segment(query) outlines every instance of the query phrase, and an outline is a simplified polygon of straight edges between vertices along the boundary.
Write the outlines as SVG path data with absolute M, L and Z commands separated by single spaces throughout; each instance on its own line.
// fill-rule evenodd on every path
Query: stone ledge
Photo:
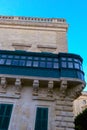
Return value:
M 60 115 L 61 116 L 57 116 L 55 119 L 55 121 L 61 121 L 61 120 L 65 122 L 74 122 L 74 118 L 62 116 Z
M 0 92 L 0 98 L 10 98 L 17 99 L 21 98 L 21 95 L 17 95 L 7 94 L 1 94 Z
M 60 106 L 59 105 L 67 106 L 71 106 L 72 108 L 73 103 L 70 101 L 63 101 L 57 100 L 56 103 L 56 105 Z
M 33 96 L 32 100 L 33 99 L 34 100 L 38 100 L 51 101 L 55 101 L 55 98 L 51 97 L 38 97 L 40 96 L 36 97 L 38 96 Z
M 56 130 L 65 130 L 64 126 L 63 128 L 62 128 L 58 126 L 56 126 Z
M 69 112 L 67 111 L 65 112 L 62 110 L 58 111 L 56 111 L 56 116 L 57 116 L 61 115 L 59 116 L 69 117 L 73 117 L 74 116 L 73 112 Z

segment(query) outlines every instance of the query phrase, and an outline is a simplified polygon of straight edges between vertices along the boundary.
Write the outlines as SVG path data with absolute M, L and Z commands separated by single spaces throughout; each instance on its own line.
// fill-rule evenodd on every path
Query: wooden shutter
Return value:
M 42 108 L 38 107 L 37 109 L 36 116 L 35 129 L 36 130 L 47 130 L 48 122 L 48 108 Z
M 0 130 L 8 130 L 9 123 L 11 115 L 13 105 L 11 104 L 0 104 Z

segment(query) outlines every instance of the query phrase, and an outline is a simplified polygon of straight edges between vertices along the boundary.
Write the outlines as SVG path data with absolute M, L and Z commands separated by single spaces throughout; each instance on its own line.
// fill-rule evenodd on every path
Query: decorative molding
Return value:
M 81 94 L 81 93 L 84 88 L 84 84 L 80 84 L 76 86 L 68 91 L 68 96 L 73 99 L 74 99 L 78 98 Z
M 37 96 L 33 96 L 33 100 L 37 100 L 50 101 L 55 101 L 55 98 L 53 97 L 45 97 Z
M 39 83 L 39 80 L 34 80 L 33 83 L 33 96 L 38 96 Z
M 64 98 L 66 95 L 67 85 L 67 81 L 66 80 L 62 80 L 60 86 L 60 97 Z
M 52 97 L 53 97 L 53 81 L 49 81 L 48 84 L 48 92 L 47 96 Z
M 1 81 L 0 86 L 1 84 L 1 88 L 0 92 L 2 93 L 6 93 L 7 82 L 5 77 L 1 77 Z
M 12 43 L 12 46 L 21 47 L 31 47 L 32 45 L 31 44 L 21 43 Z
M 9 94 L 4 94 L 0 93 L 0 98 L 9 98 L 18 99 L 22 96 L 18 95 L 13 94 L 15 95 Z
M 62 31 L 67 31 L 68 25 L 65 20 L 66 19 L 58 18 L 40 18 L 26 17 L 20 17 L 6 16 L 0 16 L 0 24 L 7 25 L 15 25 L 19 26 L 17 25 L 24 26 L 31 26 L 38 27 L 36 26 L 41 27 L 48 27 L 57 29 L 58 28 L 65 29 Z
M 16 78 L 15 85 L 16 89 L 15 93 L 18 94 L 20 94 L 22 86 L 21 85 L 21 79 L 20 78 Z
M 53 49 L 57 49 L 57 46 L 55 45 L 37 45 L 38 48 L 44 48 Z
M 10 16 L 0 16 L 0 20 L 11 20 L 16 21 L 14 20 L 21 21 L 34 22 L 40 22 L 44 23 L 42 22 L 51 23 L 49 22 L 54 23 L 60 23 L 58 22 L 65 23 L 66 22 L 65 19 L 61 18 L 44 18 L 30 17 L 24 17 Z

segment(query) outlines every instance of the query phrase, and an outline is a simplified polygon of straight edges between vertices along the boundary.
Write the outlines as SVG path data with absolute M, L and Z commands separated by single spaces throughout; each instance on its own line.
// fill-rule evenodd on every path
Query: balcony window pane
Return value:
M 64 57 L 60 58 L 63 60 L 66 60 L 66 58 Z
M 5 59 L 0 59 L 0 63 L 1 65 L 5 63 Z
M 33 63 L 33 67 L 38 67 L 38 61 L 34 61 Z
M 68 68 L 73 68 L 73 63 L 72 62 L 68 62 Z
M 21 56 L 21 59 L 26 59 L 26 56 Z
M 13 60 L 12 65 L 16 65 L 17 66 L 19 62 L 19 60 Z
M 79 63 L 82 64 L 80 60 L 79 59 Z
M 81 64 L 80 66 L 80 70 L 83 70 L 83 68 Z
M 72 58 L 68 58 L 68 61 L 72 61 Z
M 53 68 L 56 68 L 54 69 L 59 68 L 59 64 L 57 63 L 53 63 Z
M 25 60 L 20 60 L 19 63 L 20 66 L 25 66 Z
M 12 60 L 8 59 L 6 61 L 6 65 L 11 65 Z
M 58 62 L 58 58 L 54 58 L 54 62 Z
M 28 58 L 28 60 L 32 60 L 32 56 L 28 56 L 27 60 Z
M 79 64 L 78 63 L 74 63 L 75 68 L 78 69 L 79 69 Z
M 46 62 L 40 62 L 40 67 L 46 67 Z
M 30 66 L 28 67 L 32 66 L 32 61 L 27 61 L 26 64 L 26 66 Z
M 8 58 L 13 58 L 13 55 L 8 55 Z
M 39 58 L 42 60 L 46 60 L 46 58 L 44 57 Z
M 79 60 L 78 59 L 74 59 L 75 62 L 79 62 Z
M 39 57 L 34 57 L 34 60 L 39 60 Z
M 16 56 L 18 55 L 14 56 L 15 59 L 19 59 L 20 57 L 21 56 Z
M 66 62 L 62 62 L 62 67 L 64 68 L 68 67 L 67 66 Z
M 47 61 L 52 61 L 52 58 L 47 58 Z
M 47 62 L 47 68 L 52 68 L 52 62 Z
M 5 54 L 1 55 L 2 58 L 7 58 L 7 55 L 3 55 Z

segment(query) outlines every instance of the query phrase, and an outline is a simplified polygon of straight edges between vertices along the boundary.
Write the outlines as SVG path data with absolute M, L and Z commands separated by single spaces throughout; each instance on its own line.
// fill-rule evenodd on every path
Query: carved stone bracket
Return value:
M 20 94 L 22 86 L 21 83 L 21 79 L 19 78 L 17 78 L 15 82 L 16 92 L 14 93 L 19 94 Z
M 52 97 L 53 97 L 53 81 L 49 81 L 48 84 L 48 92 L 47 96 Z
M 1 84 L 0 82 L 1 87 L 0 92 L 5 93 L 6 93 L 7 82 L 5 77 L 1 77 Z
M 75 99 L 80 96 L 82 91 L 84 88 L 84 84 L 80 84 L 76 86 L 68 91 L 68 96 L 74 100 Z
M 33 94 L 34 96 L 38 96 L 39 83 L 39 80 L 34 80 L 33 83 Z
M 60 97 L 64 98 L 66 95 L 67 83 L 67 81 L 63 80 L 62 82 L 61 80 L 60 89 Z

